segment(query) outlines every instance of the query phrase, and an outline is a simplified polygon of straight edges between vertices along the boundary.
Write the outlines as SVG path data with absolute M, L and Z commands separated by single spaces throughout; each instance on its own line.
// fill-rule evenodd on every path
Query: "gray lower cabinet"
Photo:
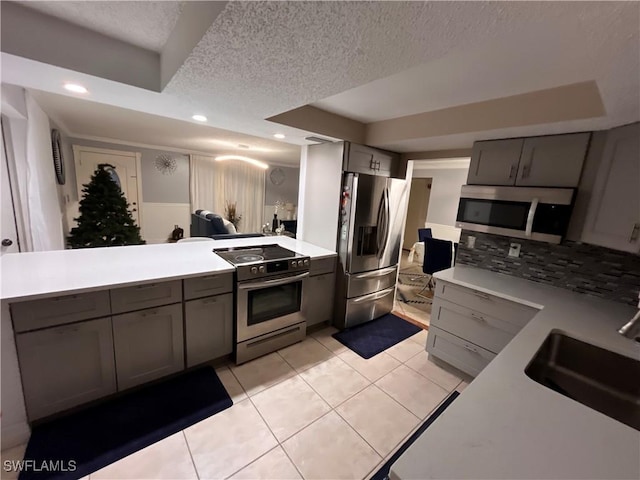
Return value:
M 182 303 L 154 308 L 113 316 L 113 331 L 118 390 L 123 390 L 167 375 L 178 371 L 184 368 L 183 326 Z
M 185 302 L 185 316 L 186 356 L 187 368 L 231 353 L 233 349 L 233 294 L 226 294 Z
M 113 350 L 113 341 L 110 317 L 93 320 L 16 335 L 16 342 L 19 359 L 28 418 L 32 421 L 46 416 L 116 392 L 116 380 Z
M 307 326 L 311 326 L 317 324 L 327 321 L 332 321 L 333 317 L 333 313 L 335 286 L 335 272 L 310 277 L 305 280 L 304 291 L 303 306 L 302 310 L 307 322 Z

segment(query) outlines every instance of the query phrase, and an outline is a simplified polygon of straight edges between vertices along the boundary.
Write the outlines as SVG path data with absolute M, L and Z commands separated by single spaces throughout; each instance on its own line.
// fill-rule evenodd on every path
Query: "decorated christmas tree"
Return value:
M 72 248 L 80 248 L 114 246 L 133 245 L 145 243 L 140 234 L 140 230 L 128 210 L 129 206 L 119 186 L 111 175 L 115 168 L 108 164 L 100 164 L 92 176 L 89 183 L 83 186 L 83 197 L 79 205 L 80 216 L 76 218 L 77 226 L 71 229 L 67 244 Z

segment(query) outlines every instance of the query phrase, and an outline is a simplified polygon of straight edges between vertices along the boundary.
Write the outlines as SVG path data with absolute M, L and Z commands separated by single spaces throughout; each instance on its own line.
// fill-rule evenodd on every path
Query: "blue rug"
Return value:
M 371 478 L 370 480 L 384 480 L 388 479 L 389 474 L 391 467 L 398 459 L 417 439 L 445 410 L 459 395 L 459 392 L 454 391 L 439 406 L 419 428 L 392 456 Z
M 32 460 L 20 474 L 19 480 L 41 479 L 75 479 L 80 478 L 184 429 L 233 405 L 232 401 L 215 371 L 212 367 L 204 367 L 144 388 L 106 402 L 38 426 L 34 427 L 24 456 L 24 460 Z
M 421 331 L 422 329 L 392 314 L 388 314 L 377 319 L 333 334 L 334 338 L 365 359 L 368 359 L 413 335 Z

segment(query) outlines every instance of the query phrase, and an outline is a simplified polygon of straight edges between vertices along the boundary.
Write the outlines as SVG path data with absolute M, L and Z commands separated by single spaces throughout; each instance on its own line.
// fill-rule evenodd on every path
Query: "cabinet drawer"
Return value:
M 182 301 L 181 280 L 177 280 L 168 282 L 154 283 L 122 288 L 111 290 L 111 308 L 113 313 L 120 313 L 138 310 L 151 307 L 176 303 Z
M 486 315 L 515 325 L 522 328 L 538 311 L 537 309 L 520 304 L 472 289 L 460 286 L 439 280 L 436 283 L 435 296 Z
M 109 292 L 105 290 L 94 292 L 77 294 L 11 304 L 11 313 L 15 333 L 60 325 L 73 322 L 110 315 Z
M 428 332 L 427 349 L 429 353 L 474 377 L 478 375 L 484 368 L 496 355 L 491 352 L 431 325 Z
M 184 296 L 185 300 L 188 300 L 232 292 L 233 288 L 233 273 L 224 273 L 192 278 L 184 279 Z
M 517 326 L 458 305 L 436 297 L 433 303 L 430 325 L 434 326 L 465 339 L 494 353 L 499 353 L 521 328 Z
M 333 256 L 328 258 L 316 259 L 311 259 L 310 264 L 310 276 L 320 275 L 334 272 L 337 258 L 337 256 Z

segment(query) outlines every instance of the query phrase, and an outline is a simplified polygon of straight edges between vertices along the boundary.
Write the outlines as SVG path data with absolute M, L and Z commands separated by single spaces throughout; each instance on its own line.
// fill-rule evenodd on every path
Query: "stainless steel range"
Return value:
M 304 280 L 309 276 L 309 258 L 275 244 L 252 247 L 245 247 L 222 249 L 214 249 L 214 252 L 236 267 L 236 312 L 235 351 L 236 363 L 240 364 L 302 340 L 306 334 L 306 323 L 302 310 Z

